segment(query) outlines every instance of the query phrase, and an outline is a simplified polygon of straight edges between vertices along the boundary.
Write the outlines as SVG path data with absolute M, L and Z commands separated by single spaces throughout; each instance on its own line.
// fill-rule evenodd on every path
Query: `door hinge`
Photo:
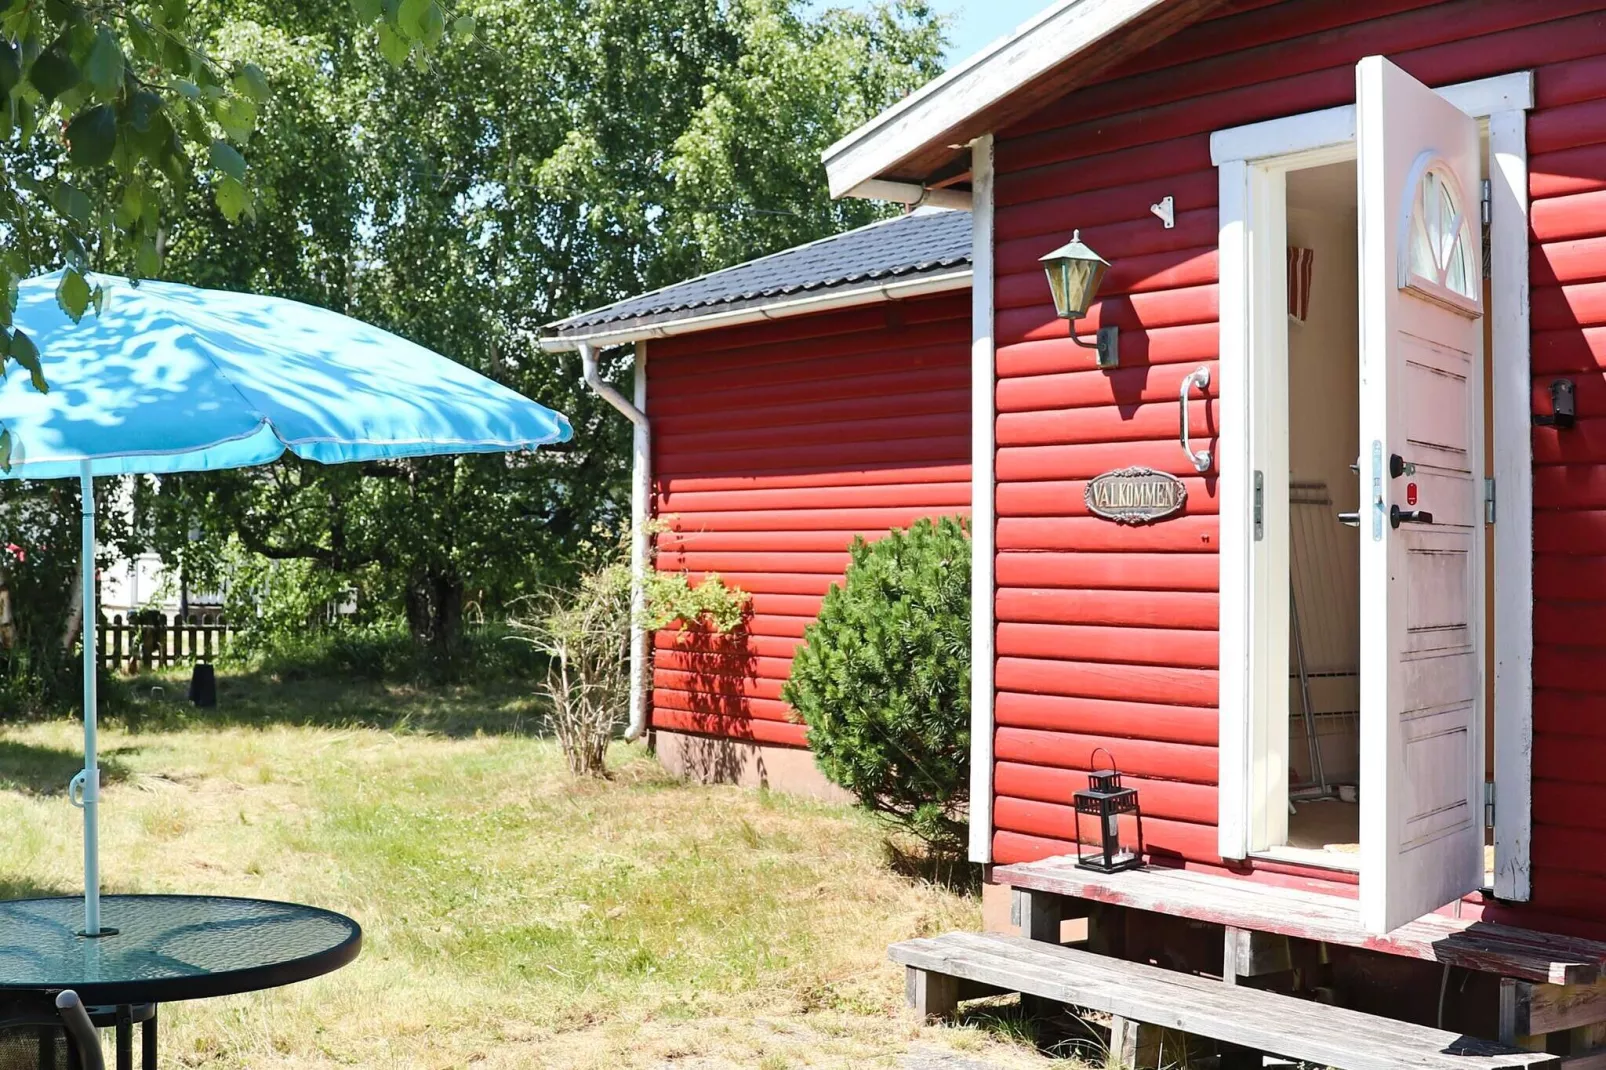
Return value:
M 1484 785 L 1484 821 L 1485 827 L 1494 827 L 1496 810 L 1496 784 L 1492 781 L 1486 781 Z
M 1484 483 L 1485 523 L 1491 525 L 1496 523 L 1496 480 L 1492 477 L 1485 477 Z
M 1254 475 L 1253 526 L 1253 541 L 1262 541 L 1264 537 L 1264 478 L 1262 470 L 1255 470 Z
M 1492 214 L 1492 188 L 1490 180 L 1486 179 L 1481 182 L 1481 243 L 1483 277 L 1486 281 L 1492 278 L 1491 254 L 1492 250 L 1491 232 Z

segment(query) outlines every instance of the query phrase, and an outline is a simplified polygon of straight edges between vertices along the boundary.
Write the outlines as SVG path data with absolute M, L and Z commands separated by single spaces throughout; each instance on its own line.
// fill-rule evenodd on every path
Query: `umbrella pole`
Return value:
M 82 538 L 82 626 L 84 708 L 83 713 L 85 766 L 77 781 L 77 791 L 84 814 L 85 936 L 100 936 L 100 883 L 98 849 L 98 819 L 99 777 L 97 743 L 97 674 L 96 655 L 98 620 L 95 580 L 96 514 L 91 463 L 86 460 L 81 469 Z

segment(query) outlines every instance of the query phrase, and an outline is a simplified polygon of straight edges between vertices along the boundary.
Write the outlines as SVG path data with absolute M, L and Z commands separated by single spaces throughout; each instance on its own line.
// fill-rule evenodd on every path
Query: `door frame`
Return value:
M 1220 331 L 1217 462 L 1220 485 L 1219 851 L 1223 858 L 1244 859 L 1286 824 L 1286 813 L 1269 813 L 1264 803 L 1271 778 L 1286 777 L 1286 720 L 1271 716 L 1266 697 L 1288 687 L 1288 614 L 1266 600 L 1287 601 L 1268 580 L 1287 571 L 1287 539 L 1256 540 L 1252 493 L 1253 472 L 1287 470 L 1286 400 L 1286 365 L 1285 175 L 1292 170 L 1355 158 L 1356 107 L 1352 104 L 1216 131 L 1210 140 L 1219 180 Z M 1485 120 L 1489 141 L 1492 388 L 1496 519 L 1494 526 L 1495 648 L 1494 713 L 1496 808 L 1494 893 L 1503 900 L 1526 901 L 1530 895 L 1532 701 L 1532 497 L 1526 113 L 1534 107 L 1534 74 L 1523 71 L 1436 89 L 1474 119 Z M 1262 524 L 1273 531 L 1286 528 L 1287 488 L 1272 479 L 1264 489 Z M 1479 613 L 1479 650 L 1487 649 Z M 1267 760 L 1282 752 L 1282 764 Z

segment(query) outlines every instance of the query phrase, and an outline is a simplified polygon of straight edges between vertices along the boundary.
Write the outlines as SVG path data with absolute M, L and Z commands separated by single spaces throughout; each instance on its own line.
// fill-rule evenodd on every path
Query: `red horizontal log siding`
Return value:
M 1548 412 L 1548 382 L 1558 374 L 1577 378 L 1580 420 L 1574 431 L 1535 430 L 1536 607 L 1533 903 L 1498 910 L 1503 918 L 1534 926 L 1597 931 L 1606 890 L 1606 631 L 1606 230 L 1606 3 L 1601 0 L 1293 0 L 1273 5 L 1245 0 L 1126 62 L 1105 79 L 1046 106 L 997 138 L 998 671 L 995 859 L 1019 862 L 1073 849 L 1068 795 L 1099 746 L 1132 774 L 1156 819 L 1145 827 L 1156 853 L 1216 867 L 1217 489 L 1214 472 L 1199 478 L 1177 444 L 1176 394 L 1182 375 L 1217 361 L 1217 176 L 1209 161 L 1209 134 L 1217 129 L 1353 102 L 1355 62 L 1379 52 L 1431 85 L 1535 68 L 1538 100 L 1528 124 L 1533 222 L 1533 363 L 1537 409 Z M 1078 326 L 1084 334 L 1105 323 L 1121 327 L 1121 368 L 1098 372 L 1055 318 L 1036 259 L 1075 229 L 1113 264 L 1101 300 Z M 1100 471 L 1129 464 L 1148 464 L 1188 480 L 1187 515 L 1141 530 L 1088 518 L 1079 488 Z M 1148 208 L 1167 194 L 1175 197 L 1176 227 L 1164 230 Z M 1195 401 L 1192 426 L 1213 427 L 1215 403 Z
M 805 745 L 805 733 L 779 696 L 794 652 L 829 587 L 842 578 L 854 534 L 873 538 L 925 515 L 968 515 L 970 498 L 969 294 L 965 292 L 652 341 L 648 350 L 648 407 L 654 430 L 655 513 L 671 524 L 658 541 L 658 567 L 701 577 L 712 571 L 753 596 L 751 616 L 742 634 L 718 640 L 665 630 L 655 637 L 651 724 L 658 728 L 795 746 Z

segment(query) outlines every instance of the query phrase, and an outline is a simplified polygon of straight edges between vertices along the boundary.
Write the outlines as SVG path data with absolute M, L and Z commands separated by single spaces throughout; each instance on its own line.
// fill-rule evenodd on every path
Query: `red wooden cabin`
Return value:
M 647 638 L 639 653 L 639 721 L 663 764 L 680 773 L 820 795 L 839 793 L 817 771 L 806 749 L 805 730 L 779 696 L 795 650 L 830 584 L 841 580 L 854 535 L 872 539 L 927 515 L 968 515 L 970 499 L 970 220 L 967 212 L 932 210 L 869 226 L 582 314 L 549 326 L 543 346 L 588 351 L 626 344 L 636 346 L 634 408 L 649 430 L 637 440 L 637 511 L 669 526 L 656 540 L 655 566 L 700 578 L 713 571 L 751 596 L 751 617 L 732 641 L 668 630 Z
M 970 191 L 975 219 L 973 369 L 995 417 L 975 424 L 974 523 L 978 535 L 972 855 L 1002 884 L 1227 926 L 1456 962 L 1417 918 L 1436 912 L 1506 939 L 1514 932 L 1606 938 L 1606 465 L 1606 4 L 1598 0 L 1059 0 L 1020 30 L 893 107 L 826 153 L 833 193 L 858 197 Z M 1049 860 L 1077 853 L 1072 798 L 1101 747 L 1139 790 L 1147 871 L 1102 877 Z M 1039 260 L 1075 232 L 1111 265 L 1087 314 L 1069 324 L 1058 316 Z M 1136 467 L 1133 486 L 1186 489 L 1183 508 L 1136 523 L 1099 515 L 1087 487 L 1099 475 Z M 1598 986 L 1572 1015 L 1525 1022 L 1527 1033 L 1606 1020 L 1606 995 Z M 1072 341 L 1119 328 L 1114 368 Z M 1606 945 L 1571 945 L 1597 977 Z

